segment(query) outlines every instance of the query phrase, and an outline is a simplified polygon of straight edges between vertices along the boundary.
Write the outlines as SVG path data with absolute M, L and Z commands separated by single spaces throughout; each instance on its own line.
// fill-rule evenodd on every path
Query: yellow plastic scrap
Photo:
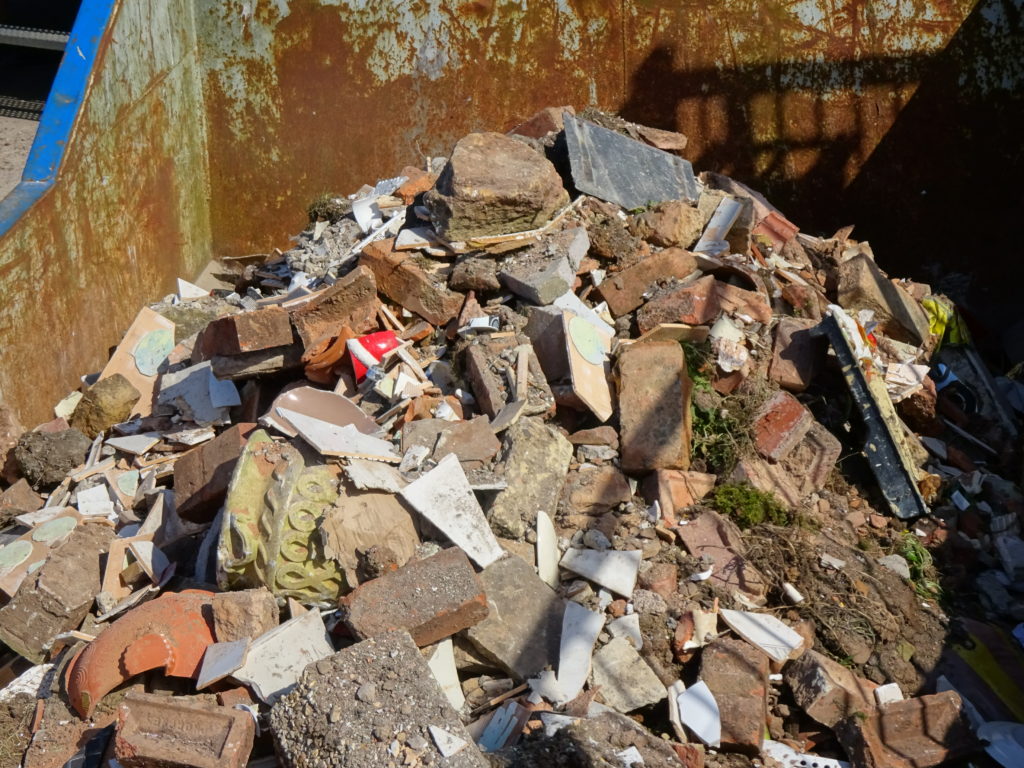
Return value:
M 928 316 L 930 332 L 940 338 L 940 346 L 942 340 L 952 344 L 965 344 L 970 342 L 970 334 L 968 329 L 956 309 L 955 304 L 945 297 L 932 295 L 927 297 L 921 303 Z

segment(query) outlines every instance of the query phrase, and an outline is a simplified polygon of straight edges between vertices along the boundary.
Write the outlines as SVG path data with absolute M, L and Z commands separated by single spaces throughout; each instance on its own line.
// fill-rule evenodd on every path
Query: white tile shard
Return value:
M 563 617 L 557 678 L 557 685 L 560 695 L 559 700 L 552 703 L 560 705 L 572 700 L 582 691 L 591 670 L 591 662 L 594 645 L 605 623 L 604 614 L 591 611 L 570 600 L 566 605 Z
M 234 673 L 242 667 L 245 663 L 250 641 L 246 638 L 235 641 L 214 643 L 206 648 L 196 682 L 196 689 L 200 690 Z
M 536 529 L 537 538 L 536 549 L 537 568 L 539 577 L 552 588 L 557 588 L 559 584 L 559 555 L 557 541 L 557 534 L 550 518 L 544 511 L 539 510 L 537 514 Z
M 231 676 L 251 688 L 262 701 L 271 704 L 294 688 L 303 670 L 311 663 L 332 655 L 334 651 L 319 612 L 311 610 L 274 628 L 252 642 L 245 664 Z
M 466 702 L 458 676 L 455 660 L 453 643 L 451 638 L 446 638 L 436 645 L 433 653 L 427 663 L 435 679 L 452 706 L 458 713 Z
M 622 616 L 609 623 L 608 630 L 612 637 L 624 637 L 631 641 L 636 649 L 639 650 L 643 648 L 643 641 L 640 627 L 639 614 L 635 613 Z
M 803 647 L 805 641 L 801 635 L 780 620 L 771 615 L 726 609 L 721 609 L 720 614 L 727 625 L 738 635 L 748 642 L 760 648 L 774 660 L 782 663 L 791 658 L 794 653 Z
M 634 589 L 642 555 L 641 550 L 622 551 L 614 550 L 603 551 L 569 548 L 561 560 L 561 566 L 610 590 L 624 597 L 630 597 Z
M 401 495 L 414 509 L 431 523 L 482 568 L 486 568 L 504 555 L 504 551 L 498 543 L 471 488 L 460 463 L 454 453 L 450 454 L 439 461 L 438 465 L 402 490 Z
M 458 753 L 468 745 L 466 741 L 444 729 L 433 725 L 429 725 L 428 729 L 438 750 L 444 758 L 450 757 Z
M 721 733 L 721 718 L 719 708 L 712 692 L 704 682 L 701 681 L 682 692 L 677 694 L 676 699 L 680 720 L 689 729 L 706 745 L 715 748 L 720 747 Z
M 292 424 L 303 439 L 323 456 L 361 458 L 396 463 L 401 462 L 401 456 L 397 454 L 390 442 L 364 434 L 351 425 L 341 427 L 322 420 L 279 407 L 278 412 Z
M 353 458 L 349 458 L 345 467 L 346 474 L 357 490 L 377 490 L 392 493 L 399 493 L 407 484 L 397 469 L 387 464 L 375 461 Z
M 110 438 L 105 441 L 105 444 L 114 448 L 119 451 L 133 455 L 141 455 L 146 453 L 161 440 L 160 433 L 147 432 L 134 435 Z
M 177 278 L 177 288 L 178 298 L 183 301 L 195 299 L 204 298 L 208 296 L 209 292 L 195 284 L 181 278 Z

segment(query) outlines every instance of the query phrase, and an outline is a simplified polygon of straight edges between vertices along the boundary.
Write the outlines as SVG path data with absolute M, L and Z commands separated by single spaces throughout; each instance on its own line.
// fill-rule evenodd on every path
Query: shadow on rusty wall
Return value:
M 1019 180 L 1024 169 L 1019 135 L 1024 121 L 1024 91 L 1020 87 L 1024 65 L 1024 4 L 1017 0 L 986 0 L 976 5 L 949 43 L 938 53 L 815 62 L 777 62 L 738 68 L 676 69 L 676 47 L 666 44 L 652 51 L 635 70 L 620 114 L 630 120 L 688 133 L 693 149 L 689 156 L 697 167 L 727 173 L 760 189 L 806 231 L 826 235 L 847 224 L 856 224 L 855 237 L 871 240 L 883 269 L 929 282 L 965 305 L 982 332 L 978 342 L 996 352 L 998 339 L 993 330 L 1014 321 L 1024 269 L 1017 257 L 1017 221 L 1024 206 Z M 870 133 L 890 113 L 893 123 L 874 143 Z M 819 83 L 822 88 L 793 90 L 784 83 Z M 764 130 L 766 116 L 775 132 Z

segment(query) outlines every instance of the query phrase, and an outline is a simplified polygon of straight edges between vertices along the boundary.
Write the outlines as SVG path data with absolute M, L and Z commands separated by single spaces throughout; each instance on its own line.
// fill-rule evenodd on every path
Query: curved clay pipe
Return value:
M 115 621 L 73 659 L 68 668 L 67 688 L 71 704 L 81 717 L 88 718 L 101 698 L 129 679 L 145 671 L 161 668 L 169 676 L 194 678 L 197 674 L 206 648 L 215 642 L 211 607 L 214 593 L 200 590 L 187 590 L 179 593 L 167 593 L 133 609 Z

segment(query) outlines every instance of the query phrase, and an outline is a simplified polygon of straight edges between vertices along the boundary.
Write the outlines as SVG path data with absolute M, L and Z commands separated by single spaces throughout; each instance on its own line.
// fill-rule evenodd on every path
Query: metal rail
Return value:
M 65 32 L 14 26 L 0 25 L 0 44 L 63 51 L 69 39 L 69 33 Z
M 39 120 L 43 111 L 46 101 L 27 100 L 0 95 L 0 116 L 5 117 L 33 120 Z

